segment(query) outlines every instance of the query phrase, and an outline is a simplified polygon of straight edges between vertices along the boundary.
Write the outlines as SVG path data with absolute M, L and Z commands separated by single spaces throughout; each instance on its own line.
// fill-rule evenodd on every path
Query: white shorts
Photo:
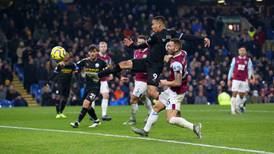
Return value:
M 239 92 L 244 93 L 249 91 L 249 89 L 248 82 L 244 81 L 236 80 L 232 80 L 232 90 L 231 88 L 232 92 Z
M 109 93 L 109 89 L 108 82 L 106 81 L 100 81 L 100 85 L 101 83 L 100 87 L 100 91 L 101 95 L 103 93 Z
M 162 92 L 161 93 L 159 97 L 159 101 L 165 105 L 167 111 L 168 110 L 178 110 L 178 111 L 180 110 L 180 106 L 184 98 L 185 94 L 181 94 L 179 95 L 175 92 L 173 91 L 169 88 L 164 91 Z
M 146 92 L 147 88 L 147 83 L 145 82 L 139 81 L 135 81 L 134 90 L 133 88 L 133 93 L 132 94 L 137 97 L 139 97 Z

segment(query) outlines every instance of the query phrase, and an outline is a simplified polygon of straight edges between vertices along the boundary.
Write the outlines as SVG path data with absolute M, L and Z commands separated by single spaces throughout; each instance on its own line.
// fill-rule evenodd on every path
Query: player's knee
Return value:
M 161 111 L 160 107 L 156 105 L 154 105 L 153 108 L 154 111 L 158 113 L 159 112 Z
M 103 93 L 102 95 L 104 99 L 109 99 L 109 93 Z
M 137 104 L 138 102 L 138 97 L 137 97 L 133 95 L 132 94 L 131 100 L 131 104 Z
M 85 99 L 82 106 L 84 108 L 89 108 L 91 103 L 90 102 L 90 101 Z
M 237 92 L 232 92 L 232 96 L 235 97 L 237 96 Z
M 240 98 L 243 99 L 245 95 L 244 93 L 239 93 Z

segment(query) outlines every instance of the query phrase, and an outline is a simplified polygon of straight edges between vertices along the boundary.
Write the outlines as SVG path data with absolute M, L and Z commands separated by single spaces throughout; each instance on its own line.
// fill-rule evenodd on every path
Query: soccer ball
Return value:
M 54 46 L 56 47 L 52 48 L 50 56 L 51 56 L 51 59 L 59 61 L 63 60 L 64 58 L 67 54 L 66 50 L 62 47 L 60 46 Z

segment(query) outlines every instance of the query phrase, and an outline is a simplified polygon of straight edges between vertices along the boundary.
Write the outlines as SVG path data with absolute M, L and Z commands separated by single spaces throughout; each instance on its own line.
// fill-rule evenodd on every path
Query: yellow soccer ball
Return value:
M 67 54 L 66 50 L 62 47 L 60 46 L 54 46 L 56 47 L 52 48 L 51 53 L 51 59 L 55 60 L 62 61 Z

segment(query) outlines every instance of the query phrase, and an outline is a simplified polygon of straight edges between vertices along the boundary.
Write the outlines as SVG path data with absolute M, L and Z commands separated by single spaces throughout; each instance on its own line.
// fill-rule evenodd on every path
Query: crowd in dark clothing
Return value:
M 241 6 L 221 6 L 217 5 L 207 6 L 187 6 L 183 5 L 178 1 L 146 1 L 124 0 L 116 1 L 106 0 L 102 1 L 98 0 L 77 0 L 70 4 L 66 4 L 61 1 L 54 3 L 50 1 L 39 1 L 23 0 L 14 4 L 14 5 L 7 9 L 1 10 L 0 25 L 0 55 L 2 59 L 8 59 L 11 64 L 10 66 L 3 65 L 1 71 L 1 84 L 4 78 L 9 78 L 11 82 L 12 75 L 2 72 L 12 72 L 12 66 L 16 66 L 23 74 L 22 78 L 24 86 L 30 93 L 32 84 L 39 84 L 41 88 L 41 105 L 51 105 L 56 96 L 51 93 L 53 86 L 49 87 L 45 86 L 52 68 L 49 54 L 52 47 L 58 45 L 62 46 L 73 55 L 75 61 L 78 61 L 86 56 L 89 44 L 97 44 L 102 40 L 107 42 L 109 47 L 109 53 L 115 63 L 127 59 L 132 58 L 132 53 L 126 51 L 122 43 L 123 36 L 132 36 L 133 38 L 140 34 L 148 35 L 150 32 L 150 22 L 153 16 L 158 15 L 162 15 L 166 17 L 168 23 L 168 27 L 173 27 L 177 30 L 187 34 L 202 35 L 207 35 L 211 40 L 212 45 L 207 50 L 200 45 L 192 42 L 183 42 L 183 49 L 188 52 L 189 70 L 189 91 L 186 96 L 185 102 L 191 104 L 197 103 L 202 104 L 210 103 L 216 105 L 218 94 L 224 91 L 230 92 L 227 86 L 227 76 L 232 57 L 237 55 L 237 49 L 238 45 L 243 43 L 247 45 L 248 53 L 252 59 L 254 67 L 254 81 L 256 82 L 251 83 L 249 96 L 258 98 L 258 102 L 273 102 L 274 88 L 273 73 L 274 63 L 273 59 L 274 45 L 274 9 L 270 6 L 268 7 L 260 5 L 245 4 Z M 221 17 L 227 15 L 242 16 L 247 18 L 254 27 L 244 30 L 241 34 L 235 35 L 228 35 L 223 32 L 224 24 Z M 128 83 L 122 83 L 118 78 L 114 78 L 110 83 L 112 97 L 113 101 L 122 96 L 129 96 L 133 86 L 132 80 Z M 83 87 L 83 82 L 72 82 L 71 90 L 70 103 L 73 105 L 79 104 L 81 96 L 81 87 Z M 167 76 L 167 68 L 165 68 L 163 75 Z

